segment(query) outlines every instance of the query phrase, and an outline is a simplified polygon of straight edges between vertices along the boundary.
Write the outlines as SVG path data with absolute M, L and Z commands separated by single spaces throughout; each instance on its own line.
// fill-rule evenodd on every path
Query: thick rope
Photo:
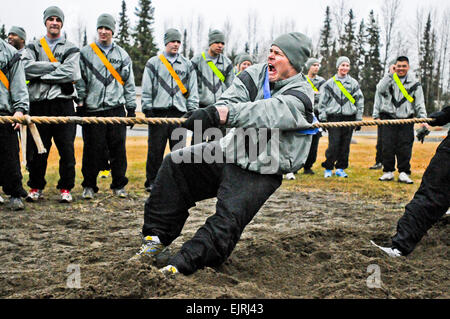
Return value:
M 31 123 L 40 124 L 64 124 L 73 123 L 85 125 L 88 124 L 101 124 L 118 125 L 123 124 L 127 125 L 142 124 L 152 125 L 171 124 L 176 124 L 181 125 L 187 118 L 144 118 L 136 117 L 132 118 L 122 117 L 83 117 L 71 116 L 67 117 L 23 116 L 19 116 L 15 117 L 11 116 L 0 116 L 0 124 L 9 124 L 18 123 L 27 125 Z M 435 120 L 432 118 L 413 118 L 409 119 L 381 120 L 356 121 L 338 122 L 328 122 L 312 124 L 310 128 L 324 128 L 347 127 L 372 126 L 387 125 L 400 125 L 416 123 L 429 123 Z

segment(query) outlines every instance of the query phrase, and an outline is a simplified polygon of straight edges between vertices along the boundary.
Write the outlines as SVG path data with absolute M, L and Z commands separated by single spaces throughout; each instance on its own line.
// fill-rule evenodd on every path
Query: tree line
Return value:
M 376 86 L 386 72 L 390 62 L 400 55 L 408 55 L 412 61 L 411 67 L 422 84 L 428 114 L 450 103 L 450 62 L 449 41 L 450 11 L 447 7 L 439 14 L 431 9 L 427 11 L 418 8 L 414 22 L 408 19 L 407 29 L 401 20 L 402 0 L 385 0 L 380 9 L 381 19 L 375 10 L 371 10 L 368 16 L 360 18 L 356 17 L 353 9 L 348 7 L 347 0 L 335 0 L 334 4 L 325 8 L 319 34 L 312 34 L 306 30 L 300 31 L 312 37 L 314 43 L 313 56 L 321 60 L 320 75 L 327 79 L 336 73 L 336 62 L 338 57 L 343 55 L 348 56 L 352 64 L 350 75 L 359 81 L 365 97 L 365 115 L 371 116 Z M 132 60 L 137 85 L 141 84 L 142 76 L 147 60 L 159 52 L 154 36 L 154 8 L 151 0 L 139 0 L 138 5 L 134 10 L 136 25 L 132 26 L 128 17 L 126 1 L 122 0 L 115 37 L 115 41 L 129 53 Z M 261 22 L 256 10 L 249 10 L 244 32 L 236 30 L 230 18 L 226 18 L 221 29 L 225 33 L 226 39 L 225 53 L 233 62 L 239 52 L 246 52 L 254 56 L 256 63 L 265 61 L 271 40 L 284 32 L 299 31 L 297 21 L 286 19 L 280 22 L 273 20 L 269 32 L 259 29 Z M 164 23 L 164 29 L 175 27 L 183 34 L 182 54 L 189 58 L 207 48 L 206 22 L 201 15 L 188 17 L 188 21 L 173 22 L 169 17 Z M 79 46 L 88 45 L 86 29 L 77 29 Z M 6 38 L 5 24 L 0 29 L 0 37 Z

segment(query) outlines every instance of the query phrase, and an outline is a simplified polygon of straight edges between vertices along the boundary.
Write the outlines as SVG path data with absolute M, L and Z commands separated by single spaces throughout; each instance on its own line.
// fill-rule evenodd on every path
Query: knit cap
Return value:
M 64 14 L 62 10 L 58 7 L 54 6 L 51 6 L 45 10 L 43 15 L 44 17 L 43 19 L 44 23 L 44 25 L 49 17 L 55 16 L 61 19 L 61 20 L 64 25 Z
M 306 72 L 308 72 L 312 65 L 316 63 L 320 63 L 320 61 L 316 58 L 309 58 L 306 63 L 305 65 L 306 69 Z
M 164 35 L 164 44 L 166 45 L 170 42 L 177 41 L 181 42 L 181 37 L 182 39 L 181 33 L 176 29 L 170 28 L 172 29 L 168 29 Z
M 26 34 L 25 30 L 21 27 L 16 26 L 12 26 L 8 34 L 12 34 L 11 33 L 15 34 L 25 41 L 26 41 Z
M 245 61 L 248 61 L 252 63 L 252 64 L 254 63 L 253 60 L 252 56 L 248 54 L 244 53 L 240 55 L 239 56 L 237 60 L 237 64 L 239 65 Z
M 217 30 L 213 30 L 209 33 L 208 38 L 208 44 L 210 45 L 214 43 L 218 43 L 220 42 L 225 43 L 225 36 L 221 31 Z
M 114 33 L 115 33 L 115 29 L 116 23 L 115 19 L 112 15 L 108 14 L 105 13 L 100 15 L 97 20 L 97 29 L 101 27 L 105 27 L 109 29 Z
M 336 68 L 340 68 L 339 67 L 342 63 L 347 62 L 349 65 L 350 63 L 350 62 L 349 58 L 345 56 L 342 56 L 337 59 Z
M 272 44 L 280 48 L 287 57 L 297 72 L 301 72 L 302 69 L 305 64 L 311 53 L 312 43 L 311 39 L 305 35 L 299 32 L 292 32 L 290 33 L 284 34 L 275 39 Z

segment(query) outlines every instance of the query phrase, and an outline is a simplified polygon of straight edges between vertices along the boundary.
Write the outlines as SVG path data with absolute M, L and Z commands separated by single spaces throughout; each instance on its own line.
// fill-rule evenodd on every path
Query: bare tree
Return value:
M 81 48 L 83 46 L 84 38 L 84 33 L 86 29 L 86 23 L 83 17 L 79 16 L 78 15 L 77 24 L 77 25 L 75 29 L 75 33 L 76 41 L 78 45 Z
M 401 5 L 401 0 L 385 0 L 383 3 L 381 8 L 382 14 L 384 33 L 385 46 L 384 49 L 383 69 L 387 68 L 386 67 L 387 61 L 390 55 L 391 44 L 393 39 L 393 29 L 394 31 L 399 17 L 399 13 Z
M 196 30 L 197 44 L 197 51 L 199 52 L 203 50 L 204 49 L 203 45 L 204 41 L 204 31 L 205 25 L 204 18 L 202 15 L 198 15 L 197 18 Z
M 334 19 L 333 19 L 337 32 L 336 39 L 340 39 L 342 35 L 346 17 L 349 10 L 347 4 L 347 0 L 336 0 L 332 6 L 332 14 Z

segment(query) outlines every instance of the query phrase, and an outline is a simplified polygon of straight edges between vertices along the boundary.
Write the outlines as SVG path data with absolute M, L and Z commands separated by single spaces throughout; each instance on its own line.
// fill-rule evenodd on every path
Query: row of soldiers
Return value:
M 3 44 L 12 57 L 10 61 L 5 61 L 5 73 L 16 71 L 10 65 L 18 69 L 23 64 L 28 87 L 17 93 L 11 89 L 11 105 L 5 102 L 0 111 L 5 114 L 44 116 L 68 116 L 73 115 L 111 117 L 135 117 L 136 99 L 132 62 L 127 52 L 113 41 L 116 21 L 110 14 L 101 14 L 97 21 L 97 40 L 80 50 L 73 44 L 65 39 L 61 32 L 64 22 L 64 14 L 60 8 L 52 6 L 45 10 L 43 19 L 47 32 L 45 36 L 30 43 L 25 47 L 26 34 L 22 27 L 12 27 L 8 36 L 8 42 L 19 50 L 17 54 Z M 189 60 L 178 53 L 181 43 L 181 33 L 175 29 L 168 29 L 164 35 L 165 48 L 161 55 L 150 58 L 145 67 L 142 83 L 142 110 L 146 117 L 181 117 L 198 108 L 204 108 L 217 102 L 223 93 L 231 84 L 236 76 L 244 81 L 246 77 L 244 70 L 255 62 L 250 55 L 244 53 L 238 56 L 236 66 L 223 54 L 225 35 L 216 29 L 208 34 L 209 49 Z M 84 143 L 82 165 L 83 183 L 83 199 L 92 199 L 98 191 L 97 176 L 104 167 L 105 159 L 109 162 L 112 176 L 111 188 L 118 197 L 128 197 L 125 188 L 127 184 L 126 125 L 85 125 L 82 129 Z M 337 74 L 327 81 L 318 75 L 320 64 L 319 60 L 310 57 L 304 68 L 309 83 L 314 92 L 314 113 L 320 122 L 329 122 L 362 120 L 364 105 L 364 96 L 357 81 L 348 74 L 352 62 L 346 57 L 340 57 L 337 62 Z M 406 57 L 399 57 L 396 62 L 397 73 L 391 71 L 378 85 L 374 114 L 375 118 L 391 118 L 426 117 L 422 90 L 417 80 L 408 75 L 409 63 Z M 38 154 L 35 143 L 27 143 L 27 165 L 30 191 L 26 194 L 22 187 L 20 169 L 16 155 L 10 155 L 15 169 L 5 169 L 5 174 L 14 174 L 14 178 L 2 177 L 5 194 L 10 195 L 12 208 L 22 208 L 21 196 L 32 202 L 43 198 L 48 154 Z M 49 151 L 53 140 L 60 154 L 58 187 L 61 202 L 71 202 L 75 178 L 74 142 L 76 129 L 75 124 L 62 125 L 38 125 L 39 131 L 45 148 Z M 414 138 L 412 126 L 386 128 L 385 134 L 379 134 L 383 141 L 383 165 L 386 173 L 379 180 L 392 180 L 396 155 L 400 172 L 399 181 L 411 183 L 409 162 Z M 171 151 L 184 147 L 185 135 L 173 136 L 176 125 L 155 126 L 148 127 L 148 144 L 145 187 L 150 193 L 161 164 L 168 138 Z M 331 177 L 336 167 L 335 176 L 346 177 L 353 128 L 329 128 L 329 144 L 326 154 L 326 161 L 321 165 L 325 168 L 324 177 Z M 304 165 L 304 174 L 313 174 L 312 167 L 317 157 L 317 150 L 321 133 L 313 134 L 309 155 Z M 8 130 L 8 143 L 2 144 L 11 151 L 18 148 L 14 130 Z M 212 137 L 194 135 L 193 141 L 207 141 Z M 403 96 L 405 88 L 413 96 L 412 101 Z M 290 179 L 296 178 L 292 172 L 285 176 Z

